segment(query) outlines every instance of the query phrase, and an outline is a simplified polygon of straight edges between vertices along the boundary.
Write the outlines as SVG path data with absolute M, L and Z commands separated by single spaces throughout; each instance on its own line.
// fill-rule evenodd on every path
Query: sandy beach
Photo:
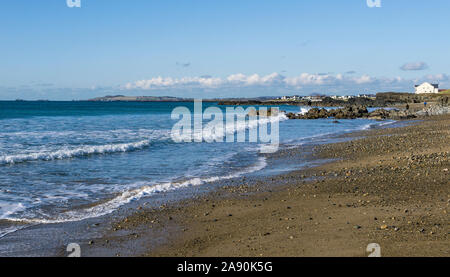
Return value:
M 112 224 L 111 229 L 103 237 L 84 246 L 91 253 L 99 253 L 95 249 L 109 250 L 110 255 L 121 256 L 121 249 L 137 246 L 145 251 L 131 250 L 136 256 L 237 256 L 263 257 L 272 256 L 367 256 L 366 248 L 369 243 L 379 243 L 382 256 L 448 256 L 450 252 L 449 206 L 450 202 L 449 161 L 450 115 L 409 122 L 406 126 L 363 131 L 342 136 L 348 141 L 316 146 L 309 158 L 331 161 L 319 166 L 286 174 L 253 180 L 242 178 L 238 186 L 224 186 L 213 192 L 159 208 L 148 209 L 139 207 L 134 214 Z M 297 148 L 276 154 L 288 158 L 304 154 L 305 149 Z

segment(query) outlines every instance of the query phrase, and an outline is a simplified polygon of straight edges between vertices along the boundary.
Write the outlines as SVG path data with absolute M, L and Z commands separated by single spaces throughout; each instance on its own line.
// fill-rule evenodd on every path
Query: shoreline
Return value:
M 313 159 L 335 160 L 319 166 L 263 178 L 239 178 L 239 186 L 223 186 L 213 191 L 171 204 L 149 209 L 141 207 L 131 215 L 111 223 L 113 227 L 99 238 L 82 246 L 88 255 L 99 255 L 122 256 L 127 245 L 139 244 L 139 249 L 125 251 L 127 256 L 282 256 L 367 256 L 365 247 L 372 242 L 380 244 L 384 256 L 449 256 L 450 243 L 447 218 L 450 199 L 448 146 L 450 116 L 440 116 L 414 122 L 411 126 L 360 131 L 340 136 L 354 140 L 315 146 Z M 278 154 L 289 156 L 302 154 L 300 148 Z

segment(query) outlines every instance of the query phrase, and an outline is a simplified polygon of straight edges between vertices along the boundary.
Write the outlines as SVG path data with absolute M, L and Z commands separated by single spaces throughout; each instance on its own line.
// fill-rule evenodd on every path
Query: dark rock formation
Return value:
M 370 113 L 365 106 L 351 106 L 342 108 L 330 110 L 315 108 L 311 109 L 304 114 L 300 114 L 288 113 L 286 116 L 290 119 L 315 119 L 324 118 L 347 119 L 365 118 L 374 119 L 406 119 L 415 118 L 416 116 L 407 110 L 403 111 L 379 109 Z

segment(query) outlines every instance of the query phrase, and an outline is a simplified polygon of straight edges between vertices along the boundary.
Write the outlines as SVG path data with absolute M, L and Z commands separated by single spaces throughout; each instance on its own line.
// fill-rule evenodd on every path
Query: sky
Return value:
M 0 7 L 0 100 L 25 99 L 76 100 L 108 95 L 146 95 L 206 98 L 221 97 L 241 97 L 324 94 L 336 94 L 340 95 L 389 91 L 413 91 L 414 84 L 425 81 L 439 83 L 441 88 L 450 88 L 450 23 L 448 19 L 450 0 L 380 0 L 382 7 L 369 7 L 367 0 L 213 0 L 80 0 L 81 7 L 69 8 L 65 0 L 30 1 L 26 0 L 2 0 Z

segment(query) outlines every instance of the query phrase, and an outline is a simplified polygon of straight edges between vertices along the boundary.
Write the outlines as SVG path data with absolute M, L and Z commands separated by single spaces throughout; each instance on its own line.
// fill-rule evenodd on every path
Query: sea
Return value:
M 216 136 L 214 141 L 175 142 L 171 135 L 173 127 L 179 120 L 173 118 L 172 113 L 176 108 L 185 108 L 193 113 L 192 119 L 212 107 L 224 112 L 223 125 L 230 124 L 225 118 L 226 107 L 210 102 L 203 102 L 201 111 L 194 111 L 194 102 L 104 102 L 2 101 L 0 105 L 0 241 L 18 231 L 32 226 L 81 221 L 114 213 L 119 208 L 140 199 L 153 197 L 162 193 L 169 195 L 181 189 L 204 186 L 222 180 L 227 180 L 270 170 L 261 148 L 264 143 L 259 141 L 223 142 Z M 306 120 L 287 120 L 283 112 L 305 113 L 309 107 L 291 106 L 279 106 L 281 113 L 270 120 L 270 124 L 279 124 L 279 149 L 290 148 L 317 141 L 325 142 L 333 135 L 371 128 L 392 122 L 362 119 L 340 120 L 338 124 L 332 119 Z M 258 122 L 235 123 L 235 132 L 244 130 L 248 133 L 255 128 L 260 129 L 266 119 L 260 118 Z M 212 122 L 212 118 L 201 123 L 206 126 Z M 231 135 L 225 131 L 222 136 Z

